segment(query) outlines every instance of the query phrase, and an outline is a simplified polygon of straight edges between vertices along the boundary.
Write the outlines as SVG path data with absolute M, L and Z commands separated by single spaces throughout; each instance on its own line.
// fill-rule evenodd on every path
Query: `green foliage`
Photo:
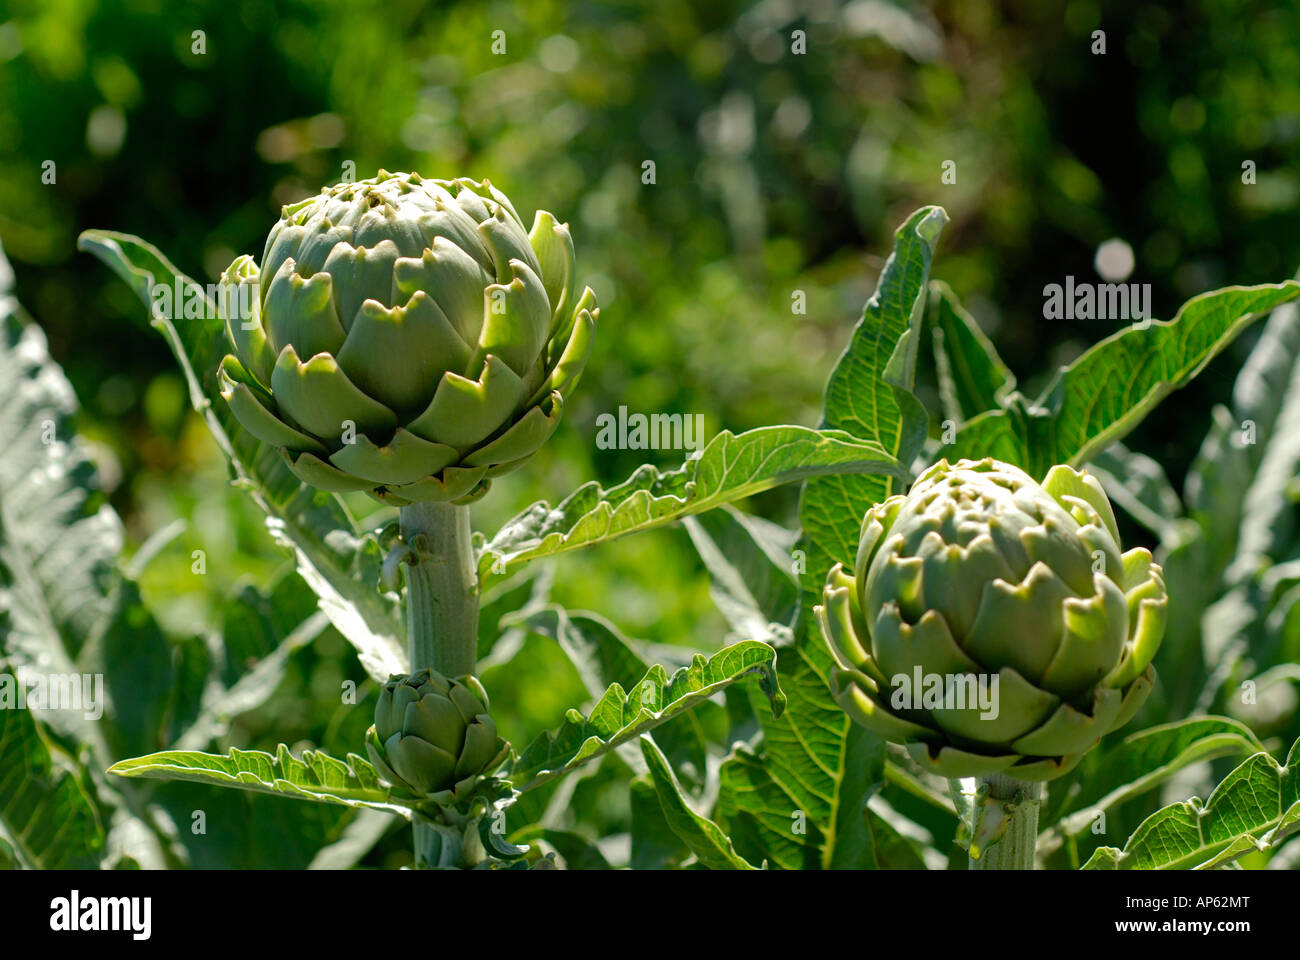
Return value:
M 626 691 L 619 683 L 613 683 L 585 717 L 578 711 L 570 709 L 560 730 L 541 734 L 523 752 L 508 774 L 522 793 L 569 773 L 580 765 L 661 725 L 748 675 L 758 674 L 774 715 L 779 716 L 784 711 L 785 697 L 778 687 L 772 649 L 756 641 L 743 641 L 729 646 L 709 659 L 697 654 L 690 665 L 677 670 L 670 678 L 659 664 L 652 667 L 640 681 Z
M 714 814 L 744 859 L 789 868 L 902 865 L 886 851 L 919 853 L 904 840 L 943 806 L 909 760 L 884 750 L 878 738 L 857 728 L 846 729 L 836 713 L 827 709 L 825 676 L 799 685 L 800 671 L 821 654 L 820 637 L 796 626 L 795 643 L 800 665 L 782 677 L 791 705 L 783 721 L 764 724 L 764 737 L 757 744 L 737 745 L 723 767 L 721 789 Z M 1052 790 L 1039 852 L 1048 859 L 1068 855 L 1077 864 L 1079 839 L 1098 814 L 1109 812 L 1123 828 L 1124 816 L 1175 773 L 1191 765 L 1260 748 L 1260 740 L 1243 724 L 1222 718 L 1193 719 L 1136 734 L 1118 746 L 1106 743 Z M 893 329 L 892 361 L 868 376 L 879 398 L 887 388 L 898 398 L 898 423 L 915 401 L 902 396 L 901 384 L 911 384 L 906 338 L 914 335 L 926 279 L 923 270 L 913 274 L 902 295 L 893 292 L 891 268 L 901 274 L 912 239 L 907 231 L 916 218 L 899 231 L 894 255 L 881 277 L 881 289 L 868 305 L 863 326 L 872 336 L 856 336 L 827 391 L 827 422 L 853 414 L 844 397 L 861 398 L 864 389 L 836 392 L 835 383 L 885 353 L 876 338 Z M 949 411 L 984 408 L 974 421 L 1002 417 L 1017 404 L 1009 371 L 945 287 L 936 283 L 933 329 L 941 331 L 933 340 L 941 386 Z M 1182 379 L 1179 368 L 1193 372 L 1203 366 L 1207 350 L 1219 349 L 1260 312 L 1239 302 L 1242 292 L 1231 290 L 1199 297 L 1187 309 L 1187 317 L 1214 317 L 1221 331 L 1172 341 L 1157 327 L 1130 331 L 1093 349 L 1095 355 L 1127 337 L 1126 354 L 1165 351 L 1171 356 L 1150 365 L 1152 397 Z M 818 586 L 832 558 L 852 563 L 860 516 L 843 477 L 807 481 L 804 492 L 805 535 L 815 548 L 821 530 L 842 538 L 811 565 L 810 583 Z M 1150 408 L 1145 388 L 1123 395 L 1128 402 L 1100 403 L 1076 435 L 1105 437 L 1131 428 Z M 1028 461 L 1034 436 L 1068 444 L 1044 456 L 1065 458 L 1089 441 L 1072 441 L 1070 430 L 1027 431 L 1021 419 L 1007 419 L 1014 454 Z M 1290 283 L 1245 294 L 1271 307 L 1295 297 L 1300 291 Z M 1240 853 L 1246 834 L 1263 820 L 1246 818 L 1223 829 L 1233 831 L 1225 846 Z M 723 576 L 731 572 L 712 550 L 701 549 L 702 557 Z M 871 804 L 894 799 L 916 811 L 911 817 L 887 802 L 879 816 Z M 984 453 L 968 436 L 969 423 L 957 431 L 957 444 Z M 1270 841 L 1282 840 L 1290 814 L 1283 811 Z M 1092 384 L 1092 396 L 1104 396 L 1111 383 L 1102 377 Z M 1277 312 L 1270 324 L 1289 322 L 1290 307 Z M 837 494 L 822 501 L 814 499 L 821 484 Z M 845 805 L 860 811 L 861 821 L 844 817 Z M 871 316 L 883 304 L 894 309 L 892 316 Z M 1205 310 L 1221 296 L 1229 309 Z M 797 765 L 801 758 L 820 759 L 819 766 Z M 887 486 L 867 502 L 878 502 L 889 493 Z M 761 553 L 751 546 L 751 561 L 761 564 Z M 1156 485 L 1147 470 L 1143 492 Z M 959 838 L 963 831 L 949 825 L 944 832 Z M 817 738 L 800 734 L 801 728 L 818 730 Z M 1260 347 L 1276 356 L 1275 343 Z M 954 816 L 950 807 L 941 816 L 941 822 Z M 814 793 L 804 785 L 814 783 L 823 785 Z M 818 514 L 808 507 L 825 503 Z M 1072 381 L 1067 369 L 1060 382 Z M 854 483 L 879 484 L 868 478 Z
M 594 706 L 586 713 L 570 708 L 558 730 L 538 736 L 507 769 L 515 793 L 505 796 L 516 841 L 533 837 L 577 863 L 608 864 L 605 856 L 555 814 L 556 803 L 611 773 L 629 789 L 636 861 L 727 868 L 923 867 L 942 850 L 916 842 L 926 820 L 957 842 L 963 831 L 950 803 L 876 737 L 849 723 L 828 695 L 829 658 L 811 618 L 810 602 L 833 561 L 851 561 L 862 509 L 886 498 L 924 446 L 928 414 L 914 393 L 934 244 L 946 219 L 939 208 L 924 208 L 901 227 L 878 289 L 826 390 L 825 430 L 779 426 L 720 437 L 671 475 L 647 465 L 610 492 L 590 483 L 554 509 L 539 503 L 481 548 L 480 574 L 685 519 L 734 640 L 710 659 L 698 654 L 669 677 L 653 648 L 623 636 L 611 622 L 548 602 L 550 575 L 503 581 L 488 598 L 480 650 L 503 665 L 514 663 L 526 635 L 550 636 L 571 663 Z M 394 611 L 373 600 L 382 532 L 362 537 L 338 498 L 300 487 L 267 494 L 289 483 L 252 440 L 212 411 L 210 366 L 220 331 L 202 324 L 177 325 L 158 319 L 190 381 L 193 399 L 282 542 L 294 549 L 300 580 L 321 598 L 323 616 L 301 606 L 285 580 L 264 612 L 282 625 L 257 639 L 257 629 L 230 632 L 249 654 L 242 672 L 231 660 L 240 648 L 227 645 L 225 662 L 192 658 L 189 677 L 217 668 L 224 678 L 214 686 L 187 685 L 188 730 L 175 726 L 181 743 L 209 742 L 227 718 L 272 697 L 287 659 L 331 619 L 373 671 L 383 651 L 358 604 L 399 636 Z M 281 743 L 276 755 L 232 748 L 224 755 L 177 748 L 117 762 L 109 770 L 124 777 L 209 782 L 346 806 L 398 810 L 368 764 L 350 752 L 346 763 L 312 750 L 297 758 Z M 1224 756 L 1259 741 L 1239 723 L 1212 720 L 1149 733 L 1123 753 L 1105 752 L 1111 790 L 1103 797 L 1069 785 L 1050 812 L 1045 856 L 1065 848 L 1075 856 L 1083 817 L 1120 808 L 1195 761 Z M 958 431 L 959 441 L 1018 405 L 1008 371 L 949 290 L 935 286 L 932 347 L 949 409 L 987 408 Z M 1199 306 L 1175 324 L 1130 331 L 1093 349 L 1127 340 L 1126 355 L 1150 351 L 1169 355 L 1157 368 L 1193 373 L 1260 310 L 1300 293 L 1299 285 L 1244 292 L 1249 302 L 1215 312 Z M 154 279 L 189 285 L 154 249 L 130 237 L 95 233 L 84 240 L 144 293 Z M 705 512 L 778 483 L 803 480 L 804 538 L 733 511 Z M 1104 439 L 1133 426 L 1151 402 L 1125 393 L 1132 404 L 1100 405 L 1083 433 Z M 1292 816 L 1283 809 L 1272 819 L 1242 818 L 1221 849 L 1240 853 L 1245 835 L 1265 824 L 1270 843 L 1285 836 Z M 699 812 L 712 752 L 732 744 L 719 772 L 712 814 Z M 1068 431 L 1010 433 L 1022 457 L 1043 456 L 1032 437 L 1068 437 Z M 1169 340 L 1164 330 L 1218 316 L 1216 332 Z M 1133 501 L 1171 502 L 1148 473 Z M 795 655 L 778 688 L 774 651 L 768 640 Z M 756 689 L 732 684 L 756 671 L 773 709 L 763 710 Z M 277 646 L 272 637 L 292 623 L 295 605 L 306 617 Z M 1177 373 L 1152 380 L 1151 397 L 1185 377 Z M 306 499 L 333 513 L 315 514 L 290 506 Z M 373 559 L 367 575 L 355 566 L 367 550 Z M 718 695 L 726 699 L 724 712 L 707 709 Z M 12 331 L 35 330 L 14 318 Z M 1135 833 L 1134 851 L 1148 842 Z
M 737 870 L 749 870 L 755 868 L 737 854 L 730 840 L 719 826 L 694 812 L 682 796 L 682 790 L 666 758 L 649 737 L 641 740 L 642 751 L 660 806 L 670 827 L 695 856 L 700 864 L 710 869 Z
M 999 357 L 994 346 L 971 315 L 964 309 L 950 288 L 939 280 L 931 283 L 929 325 L 931 332 L 943 413 L 954 425 L 1003 406 L 1007 396 L 1015 387 L 1015 377 Z
M 105 844 L 105 828 L 78 770 L 42 735 L 28 711 L 8 708 L 0 710 L 0 768 L 5 772 L 0 779 L 4 800 L 0 804 L 0 830 L 4 838 L 3 856 L 13 865 L 29 868 L 64 869 L 96 869 Z
M 32 729 L 0 741 L 0 798 L 20 756 L 59 802 L 0 801 L 0 863 L 233 867 L 409 864 L 409 834 L 392 814 L 210 786 L 104 776 L 114 760 L 157 751 L 346 754 L 360 745 L 378 681 L 406 666 L 400 599 L 374 588 L 389 536 L 373 504 L 313 492 L 229 421 L 209 379 L 224 345 L 208 318 L 153 325 L 130 291 L 180 273 L 132 233 L 154 238 L 202 283 L 242 252 L 256 255 L 282 204 L 313 193 L 354 161 L 359 178 L 383 167 L 490 177 L 526 208 L 545 206 L 570 223 L 606 315 L 582 387 L 550 444 L 474 509 L 487 575 L 478 649 L 504 733 L 518 745 L 636 684 L 747 639 L 772 648 L 788 710 L 775 722 L 755 682 L 732 683 L 649 733 L 666 762 L 651 771 L 648 740 L 626 740 L 517 798 L 508 812 L 512 840 L 556 851 L 569 866 L 684 867 L 720 862 L 711 823 L 752 866 L 962 866 L 962 827 L 946 789 L 843 719 L 826 692 L 823 647 L 807 619 L 826 568 L 852 548 L 863 509 L 906 482 L 930 420 L 928 455 L 939 452 L 938 412 L 958 426 L 957 444 L 1005 446 L 1019 458 L 1088 460 L 1165 565 L 1175 617 L 1156 667 L 1165 678 L 1124 740 L 1107 740 L 1048 794 L 1041 845 L 1045 866 L 1078 866 L 1099 842 L 1118 847 L 1164 804 L 1211 791 L 1243 756 L 1281 751 L 1299 735 L 1294 397 L 1300 326 L 1278 309 L 1226 400 L 1251 335 L 1226 342 L 1290 287 L 1239 288 L 1189 302 L 1160 343 L 1086 319 L 1040 324 L 1042 284 L 1088 273 L 1093 249 L 1109 236 L 1128 239 L 1161 312 L 1228 280 L 1258 285 L 1293 273 L 1300 251 L 1290 115 L 1300 108 L 1292 43 L 1300 13 L 1239 0 L 1193 4 L 1182 18 L 1158 3 L 1074 4 L 1056 17 L 1028 5 L 946 0 L 891 9 L 896 29 L 882 29 L 858 3 L 815 9 L 739 2 L 613 6 L 449 3 L 431 18 L 417 2 L 124 4 L 111 0 L 18 0 L 0 23 L 0 234 L 50 343 L 5 299 L 0 419 L 0 673 L 49 654 L 70 669 L 103 670 L 112 710 L 96 721 L 36 711 L 7 718 Z M 620 406 L 705 417 L 718 452 L 779 455 L 706 470 L 703 461 L 592 445 L 594 418 Z M 948 215 L 942 273 L 971 309 L 936 281 L 921 319 L 933 239 L 916 230 L 888 270 L 823 403 L 822 392 L 893 230 L 912 208 L 941 199 Z M 1095 343 L 1146 377 L 1135 392 L 1080 360 L 1047 391 L 1056 370 Z M 130 231 L 83 238 L 128 286 L 76 253 L 77 231 L 91 223 Z M 1113 44 L 1103 72 L 1082 51 L 1102 20 Z M 1236 843 L 1267 820 L 1217 821 Z M 66 819 L 82 838 L 68 851 L 49 840 Z M 957 158 L 957 183 L 936 186 L 942 158 Z M 791 55 L 786 38 L 806 29 L 811 55 Z M 1199 371 L 1175 403 L 1146 407 Z M 1242 182 L 1243 159 L 1258 165 L 1258 183 Z M 853 463 L 894 472 L 843 475 Z M 505 30 L 504 54 L 484 39 Z
M 1203 804 L 1196 798 L 1164 807 L 1142 822 L 1121 851 L 1112 847 L 1099 848 L 1085 865 L 1084 869 L 1210 869 L 1222 866 L 1250 852 L 1271 850 L 1300 828 L 1300 793 L 1297 789 L 1296 763 L 1300 763 L 1300 740 L 1283 767 L 1266 752 L 1255 753 L 1230 772 Z
M 1300 293 L 1300 283 L 1290 282 L 1251 288 L 1233 287 L 1200 295 L 1187 302 L 1170 322 L 1152 321 L 1149 327 L 1135 326 L 1101 341 L 1061 371 L 1035 402 L 1012 393 L 999 409 L 984 412 L 959 427 L 953 457 L 992 456 L 1020 466 L 1034 475 L 1041 475 L 1057 463 L 1082 464 L 1133 429 L 1163 397 L 1197 374 L 1250 323 Z
M 76 399 L 58 367 L 47 357 L 41 332 L 11 297 L 0 298 L 0 370 L 16 388 L 0 417 L 8 452 L 0 468 L 0 665 L 6 709 L 0 710 L 0 770 L 14 781 L 6 796 L 0 829 L 19 864 L 83 866 L 179 866 L 195 858 L 173 827 L 196 807 L 174 804 L 176 795 L 127 787 L 103 774 L 116 759 L 175 745 L 197 750 L 225 734 L 232 719 L 256 710 L 277 694 L 295 655 L 326 628 L 314 596 L 298 577 L 280 579 L 268 595 L 247 587 L 226 618 L 223 634 L 169 636 L 151 616 L 132 578 L 119 564 L 121 521 L 105 503 L 83 441 L 75 432 Z M 19 688 L 29 692 L 30 680 L 90 695 L 62 710 L 34 700 L 20 709 Z M 341 823 L 338 815 L 303 820 L 299 836 L 321 844 Z M 247 853 L 236 840 L 222 856 L 198 843 L 208 865 L 227 866 Z
M 1098 814 L 1113 810 L 1121 804 L 1156 788 L 1187 767 L 1221 757 L 1238 756 L 1264 750 L 1262 744 L 1248 727 L 1232 719 L 1209 716 L 1192 718 L 1149 728 L 1132 734 L 1107 749 L 1089 755 L 1078 769 L 1052 793 L 1042 818 L 1044 826 L 1058 821 L 1052 833 L 1066 837 L 1076 837 L 1092 826 Z

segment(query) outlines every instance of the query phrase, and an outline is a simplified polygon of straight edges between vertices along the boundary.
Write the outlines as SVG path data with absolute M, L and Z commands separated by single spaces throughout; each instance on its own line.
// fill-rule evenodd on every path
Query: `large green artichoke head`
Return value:
M 451 681 L 428 668 L 412 675 L 393 676 L 383 685 L 375 713 L 375 722 L 366 735 L 367 752 L 381 779 L 397 789 L 445 803 L 468 798 L 481 778 L 503 763 L 510 746 L 498 736 L 496 725 L 488 713 L 489 701 L 480 681 L 470 674 Z
M 540 210 L 528 231 L 508 198 L 485 180 L 433 180 L 382 171 L 373 179 L 326 188 L 317 196 L 286 206 L 267 239 L 260 269 L 250 256 L 237 257 L 223 276 L 225 300 L 250 309 L 226 312 L 227 328 L 237 355 L 226 356 L 219 371 L 222 393 L 239 422 L 255 437 L 280 449 L 294 473 L 306 483 L 329 491 L 365 491 L 385 503 L 401 506 L 418 501 L 469 501 L 482 495 L 491 479 L 523 464 L 556 429 L 566 395 L 585 366 L 598 313 L 591 289 L 577 293 L 574 249 L 568 228 Z
M 1024 780 L 1047 780 L 1065 773 L 1104 735 L 1128 721 L 1149 694 L 1155 677 L 1150 663 L 1164 634 L 1167 600 L 1161 569 L 1143 547 L 1121 554 L 1114 513 L 1098 480 L 1067 466 L 1053 466 L 1041 485 L 1018 468 L 990 458 L 978 461 L 939 462 L 919 477 L 907 495 L 890 497 L 865 514 L 853 576 L 838 564 L 830 573 L 818 614 L 837 665 L 832 682 L 836 699 L 851 717 L 887 740 L 906 744 L 920 765 L 948 778 L 1004 773 Z

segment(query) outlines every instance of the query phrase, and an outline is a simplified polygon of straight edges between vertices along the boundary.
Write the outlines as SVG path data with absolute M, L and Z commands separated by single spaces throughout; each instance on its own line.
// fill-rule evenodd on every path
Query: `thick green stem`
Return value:
M 472 550 L 468 507 L 441 503 L 418 503 L 401 509 L 401 535 L 415 552 L 415 559 L 406 570 L 408 647 L 411 673 L 429 666 L 449 679 L 474 672 L 476 665 L 479 591 Z
M 400 522 L 402 536 L 416 556 L 406 569 L 406 588 L 409 671 L 413 674 L 428 667 L 451 679 L 476 671 L 479 589 L 473 558 L 468 507 L 442 503 L 418 503 L 401 509 Z M 456 855 L 446 837 L 438 835 L 432 825 L 418 823 L 414 825 L 414 846 L 417 863 L 423 861 L 431 865 L 446 865 L 447 857 Z
M 996 774 L 980 779 L 981 785 L 988 785 L 988 803 L 1007 817 L 1005 829 L 977 858 L 972 857 L 969 862 L 969 870 L 1033 870 L 1038 828 L 1038 817 L 1042 791 L 1041 783 L 1023 781 L 1012 777 Z

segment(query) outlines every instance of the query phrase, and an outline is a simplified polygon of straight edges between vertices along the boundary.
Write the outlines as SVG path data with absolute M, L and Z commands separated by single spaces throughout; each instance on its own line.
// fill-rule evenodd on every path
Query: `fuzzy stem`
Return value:
M 476 669 L 479 589 L 471 545 L 469 507 L 442 503 L 417 503 L 400 509 L 400 523 L 403 540 L 413 548 L 416 557 L 406 570 L 406 585 L 409 670 L 412 674 L 429 667 L 450 679 L 473 673 Z M 414 823 L 414 851 L 417 865 L 423 860 L 431 866 L 446 865 L 447 857 L 458 855 L 431 824 Z
M 980 855 L 979 859 L 969 859 L 969 870 L 1033 870 L 1034 864 L 1039 808 L 1041 804 L 1042 783 L 1024 781 L 1004 775 L 995 774 L 980 778 L 980 784 L 987 784 L 989 800 L 1000 802 L 1009 817 L 1005 832 Z

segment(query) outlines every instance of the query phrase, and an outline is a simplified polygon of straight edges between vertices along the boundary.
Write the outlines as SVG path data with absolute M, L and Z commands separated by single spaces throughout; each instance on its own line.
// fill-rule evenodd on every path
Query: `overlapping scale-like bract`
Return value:
M 857 721 L 888 740 L 906 744 L 919 764 L 947 778 L 1004 774 L 1026 780 L 1047 780 L 1067 772 L 1103 736 L 1127 722 L 1149 694 L 1155 677 L 1151 662 L 1164 634 L 1167 600 L 1162 571 L 1144 547 L 1121 553 L 1114 513 L 1098 480 L 1068 466 L 1054 466 L 1041 485 L 1015 466 L 989 459 L 936 464 L 919 477 L 906 496 L 894 496 L 872 508 L 864 518 L 854 572 L 837 565 L 829 574 L 818 616 L 838 666 L 831 681 L 837 702 Z M 972 696 L 981 681 L 997 707 Z
M 586 363 L 598 314 L 593 291 L 576 286 L 574 247 L 567 227 L 540 210 L 528 231 L 507 197 L 485 180 L 434 180 L 382 171 L 373 179 L 326 188 L 319 195 L 286 207 L 268 237 L 260 267 L 248 255 L 236 258 L 221 279 L 233 288 L 252 284 L 256 295 L 224 298 L 232 304 L 251 303 L 251 315 L 225 317 L 235 354 L 226 357 L 219 372 L 223 394 L 239 422 L 255 437 L 279 448 L 297 477 L 318 488 L 340 492 L 363 490 L 384 502 L 400 506 L 419 501 L 469 501 L 482 495 L 491 479 L 521 466 L 555 430 L 568 394 Z
M 502 740 L 488 711 L 490 703 L 482 686 L 472 674 L 450 680 L 427 668 L 415 674 L 390 677 L 381 690 L 373 726 L 367 731 L 366 744 L 370 760 L 383 781 L 404 792 L 449 803 L 470 797 L 480 779 L 502 763 L 509 751 L 509 744 Z

